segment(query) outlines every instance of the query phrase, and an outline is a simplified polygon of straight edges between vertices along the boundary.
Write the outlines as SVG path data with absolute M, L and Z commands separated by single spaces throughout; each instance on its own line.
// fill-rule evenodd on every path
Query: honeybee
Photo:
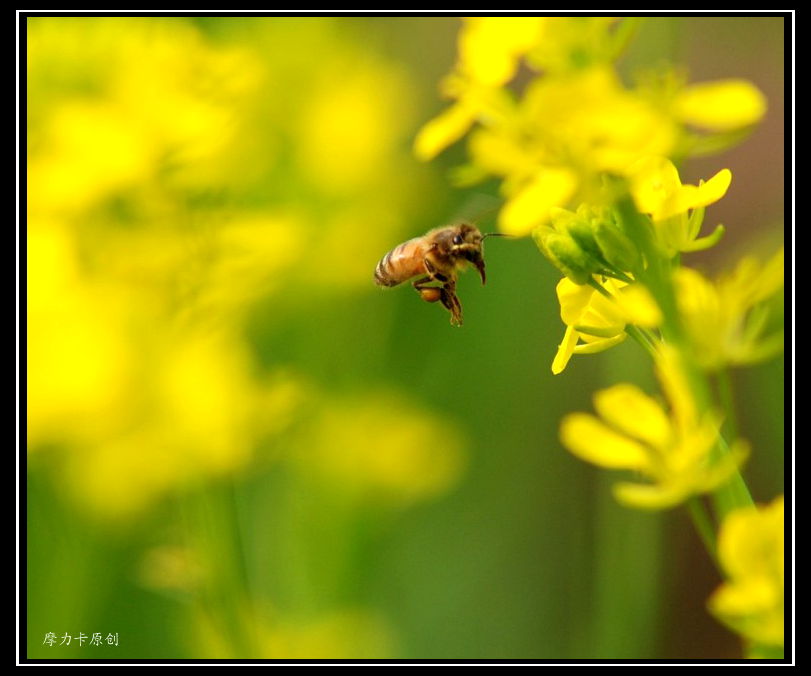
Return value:
M 484 286 L 486 279 L 482 242 L 487 236 L 502 236 L 495 233 L 482 234 L 474 225 L 460 224 L 433 229 L 423 236 L 408 240 L 387 253 L 377 264 L 373 278 L 378 286 L 392 287 L 420 276 L 412 284 L 424 301 L 431 303 L 440 301 L 451 314 L 450 321 L 452 325 L 461 326 L 463 322 L 461 304 L 456 294 L 457 273 L 468 264 L 476 268 Z

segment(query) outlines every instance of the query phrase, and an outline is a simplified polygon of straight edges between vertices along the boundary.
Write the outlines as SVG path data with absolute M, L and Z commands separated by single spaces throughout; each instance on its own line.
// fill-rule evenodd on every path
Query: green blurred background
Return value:
M 491 231 L 499 202 L 495 185 L 453 189 L 447 173 L 462 161 L 464 148 L 454 147 L 428 166 L 412 158 L 415 131 L 442 108 L 437 82 L 453 67 L 458 18 L 27 18 L 26 22 L 28 155 L 27 303 L 27 627 L 30 658 L 688 658 L 741 656 L 738 640 L 708 617 L 704 603 L 720 582 L 683 510 L 651 514 L 620 508 L 609 495 L 613 477 L 568 455 L 557 441 L 557 425 L 564 412 L 590 409 L 594 390 L 626 379 L 656 390 L 648 361 L 633 344 L 572 362 L 562 376 L 551 376 L 550 363 L 563 333 L 555 295 L 557 274 L 528 239 L 487 241 L 488 286 L 469 273 L 459 280 L 466 325 L 453 329 L 443 308 L 425 304 L 408 287 L 381 291 L 371 282 L 374 265 L 391 247 L 436 226 L 469 217 Z M 783 235 L 783 18 L 649 18 L 621 63 L 623 74 L 668 60 L 686 66 L 691 80 L 748 77 L 767 95 L 770 113 L 748 141 L 723 156 L 690 162 L 681 173 L 687 183 L 729 166 L 735 178 L 725 199 L 708 210 L 708 223 L 724 222 L 729 236 L 714 253 L 686 261 L 715 272 L 745 253 L 776 250 Z M 783 490 L 783 359 L 733 374 L 743 434 L 755 449 L 744 473 L 757 501 L 768 501 Z M 118 645 L 79 645 L 78 635 L 118 635 Z

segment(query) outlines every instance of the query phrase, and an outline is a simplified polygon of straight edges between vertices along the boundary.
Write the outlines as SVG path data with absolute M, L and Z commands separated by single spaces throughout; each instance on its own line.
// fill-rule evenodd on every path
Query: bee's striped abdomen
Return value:
M 415 238 L 399 245 L 385 255 L 378 263 L 375 269 L 374 278 L 377 285 L 390 287 L 395 286 L 417 275 L 425 274 L 423 238 Z
M 394 249 L 387 253 L 378 263 L 375 269 L 374 278 L 377 285 L 382 286 L 393 286 L 399 283 L 395 278 L 394 280 L 388 270 Z

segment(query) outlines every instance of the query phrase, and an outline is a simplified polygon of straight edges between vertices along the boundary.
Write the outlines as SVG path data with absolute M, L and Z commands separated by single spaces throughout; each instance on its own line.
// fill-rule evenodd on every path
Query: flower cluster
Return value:
M 700 412 L 696 407 L 678 363 L 679 356 L 672 350 L 664 348 L 657 361 L 658 377 L 670 404 L 668 411 L 655 399 L 645 394 L 636 385 L 620 384 L 599 392 L 594 396 L 594 404 L 600 418 L 578 412 L 570 414 L 562 421 L 560 433 L 563 444 L 578 457 L 606 468 L 631 470 L 648 479 L 648 483 L 624 482 L 615 486 L 615 495 L 625 505 L 645 509 L 667 508 L 680 503 L 690 496 L 711 491 L 729 479 L 747 456 L 746 445 L 740 441 L 726 454 L 719 456 L 714 453 L 717 443 L 720 420 L 712 411 Z
M 615 385 L 594 395 L 597 416 L 576 412 L 565 417 L 559 430 L 562 443 L 576 456 L 604 468 L 630 471 L 636 480 L 617 483 L 613 490 L 620 503 L 642 509 L 664 509 L 688 502 L 704 539 L 714 551 L 714 530 L 720 529 L 718 556 L 727 581 L 710 602 L 711 612 L 754 644 L 782 645 L 782 544 L 776 537 L 777 506 L 757 512 L 739 470 L 750 448 L 739 438 L 724 439 L 721 431 L 733 416 L 726 402 L 714 402 L 712 380 L 729 367 L 754 363 L 777 355 L 782 348 L 783 251 L 778 251 L 766 264 L 747 257 L 731 273 L 714 281 L 683 265 L 681 256 L 717 245 L 726 230 L 722 224 L 702 233 L 706 208 L 725 196 L 733 176 L 726 167 L 696 185 L 682 183 L 676 163 L 693 155 L 718 152 L 741 140 L 765 115 L 766 99 L 752 83 L 737 79 L 689 84 L 672 68 L 648 72 L 633 86 L 625 86 L 613 64 L 638 25 L 634 18 L 468 18 L 459 35 L 457 64 L 441 85 L 452 105 L 424 126 L 415 142 L 416 154 L 427 160 L 466 135 L 469 161 L 454 174 L 462 185 L 496 176 L 504 201 L 498 217 L 502 233 L 531 236 L 544 256 L 562 273 L 557 292 L 565 334 L 552 363 L 553 374 L 561 374 L 574 356 L 604 351 L 631 336 L 652 356 L 667 406 L 630 383 Z M 697 496 L 710 494 L 718 522 L 712 527 Z
M 689 85 L 668 70 L 653 75 L 631 88 L 624 84 L 612 65 L 636 28 L 637 20 L 600 17 L 549 18 L 545 17 L 497 18 L 468 18 L 459 35 L 457 65 L 442 83 L 442 91 L 454 103 L 423 127 L 414 144 L 417 155 L 428 160 L 468 133 L 469 165 L 461 168 L 456 177 L 467 183 L 491 176 L 500 177 L 505 204 L 499 215 L 503 232 L 522 235 L 548 221 L 552 207 L 592 201 L 602 186 L 601 175 L 608 173 L 629 177 L 637 160 L 645 156 L 671 157 L 688 155 L 706 146 L 721 148 L 760 120 L 765 112 L 765 98 L 752 84 L 738 79 Z M 510 86 L 522 65 L 535 74 L 519 94 Z
M 256 347 L 242 332 L 258 305 L 269 300 L 326 297 L 353 292 L 368 283 L 368 259 L 401 235 L 415 194 L 401 181 L 411 157 L 402 149 L 409 127 L 410 77 L 392 61 L 375 58 L 341 32 L 335 20 L 235 22 L 230 39 L 215 40 L 192 20 L 164 18 L 33 18 L 27 23 L 28 71 L 28 448 L 44 467 L 59 467 L 57 483 L 88 514 L 113 521 L 138 519 L 167 496 L 201 480 L 238 475 L 258 459 L 261 447 L 287 430 L 306 409 L 316 430 L 330 421 L 314 412 L 340 406 L 300 372 L 272 362 L 258 369 Z M 371 426 L 408 431 L 391 435 L 396 447 L 384 458 L 415 475 L 360 463 L 353 479 L 406 502 L 440 492 L 458 477 L 462 441 L 439 459 L 424 457 L 409 431 L 446 429 L 426 411 L 397 398 L 400 408 L 375 406 L 379 393 L 369 390 L 356 405 Z M 356 428 L 349 454 L 376 454 L 375 439 Z M 288 58 L 309 45 L 330 53 L 330 60 Z M 317 458 L 323 472 L 341 462 Z M 346 455 L 330 442 L 330 452 L 345 460 Z M 282 87 L 286 96 L 268 95 Z
M 782 646 L 784 629 L 784 500 L 781 495 L 768 505 L 743 508 L 734 511 L 727 516 L 720 531 L 718 546 L 719 557 L 726 576 L 726 582 L 719 587 L 709 601 L 709 608 L 716 617 L 756 645 L 767 647 Z

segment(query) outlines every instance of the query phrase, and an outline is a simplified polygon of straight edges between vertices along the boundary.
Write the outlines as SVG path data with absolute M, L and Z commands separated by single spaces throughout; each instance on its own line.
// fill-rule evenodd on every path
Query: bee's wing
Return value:
M 482 220 L 491 216 L 497 212 L 502 205 L 502 201 L 495 197 L 482 193 L 476 193 L 472 195 L 456 209 L 453 216 L 449 222 L 456 223 L 463 222 L 467 223 L 480 224 Z

